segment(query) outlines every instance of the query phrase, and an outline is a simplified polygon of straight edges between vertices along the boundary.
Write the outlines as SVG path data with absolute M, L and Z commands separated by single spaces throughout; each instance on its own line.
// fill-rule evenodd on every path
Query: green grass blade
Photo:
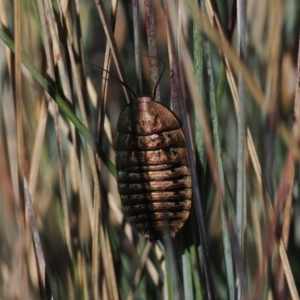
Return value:
M 193 54 L 195 78 L 197 84 L 197 88 L 202 101 L 203 101 L 204 97 L 203 74 L 203 53 L 202 49 L 203 49 L 202 43 L 203 39 L 203 35 L 197 20 L 193 19 Z M 204 144 L 203 133 L 200 125 L 199 116 L 195 109 L 195 142 L 197 146 L 196 150 L 200 160 L 204 168 Z M 198 1 L 194 0 L 196 8 Z
M 68 119 L 73 123 L 76 128 L 82 135 L 86 141 L 90 144 L 93 149 L 99 156 L 107 167 L 113 176 L 116 177 L 116 170 L 114 165 L 104 152 L 99 146 L 94 139 L 89 131 L 80 120 L 73 112 L 69 106 L 58 93 L 51 83 L 44 78 L 39 72 L 30 62 L 26 56 L 22 54 L 21 60 L 23 64 L 28 70 L 31 74 L 39 83 L 43 88 L 51 97 L 56 102 L 58 106 Z M 0 28 L 0 38 L 9 48 L 14 53 L 14 43 L 6 33 Z
M 204 42 L 206 57 L 207 68 L 209 80 L 209 90 L 211 111 L 212 117 L 213 137 L 216 156 L 219 174 L 223 192 L 225 193 L 224 172 L 223 168 L 222 155 L 221 145 L 220 138 L 218 116 L 217 112 L 216 99 L 216 89 L 214 79 L 213 69 L 211 57 L 211 51 L 209 42 L 205 38 Z M 223 241 L 224 253 L 226 269 L 228 287 L 229 299 L 233 300 L 235 295 L 235 285 L 232 255 L 230 240 L 227 223 L 225 210 L 224 209 L 224 201 L 227 199 L 221 199 L 221 206 L 220 204 L 221 211 L 222 235 Z
M 184 293 L 185 299 L 195 299 L 193 289 L 192 267 L 191 260 L 191 256 L 187 248 L 185 250 L 182 256 L 182 265 L 183 277 L 184 289 Z

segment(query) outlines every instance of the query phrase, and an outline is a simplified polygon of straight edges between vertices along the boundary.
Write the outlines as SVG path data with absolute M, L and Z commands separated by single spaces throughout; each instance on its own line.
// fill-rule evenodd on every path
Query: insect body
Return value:
M 157 239 L 163 235 L 167 228 L 173 238 L 180 229 L 189 216 L 192 194 L 190 173 L 184 135 L 181 126 L 180 122 L 173 112 L 163 105 L 155 101 L 150 97 L 136 97 L 131 103 L 127 105 L 120 115 L 117 126 L 116 145 L 116 163 L 118 188 L 124 210 L 129 220 L 140 233 L 151 239 Z

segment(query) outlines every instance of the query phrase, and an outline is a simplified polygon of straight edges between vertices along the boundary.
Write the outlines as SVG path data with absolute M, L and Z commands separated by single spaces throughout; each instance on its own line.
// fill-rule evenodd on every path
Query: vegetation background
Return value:
M 300 184 L 299 180 L 300 104 L 300 2 L 296 0 L 237 1 L 227 0 L 101 1 L 0 0 L 0 272 L 0 299 L 299 299 L 300 277 Z M 132 96 L 117 80 L 86 62 L 109 70 L 139 94 L 151 95 L 163 67 L 156 57 L 165 62 L 167 67 L 160 82 L 156 99 L 174 110 L 182 121 L 189 151 L 194 197 L 190 217 L 174 240 L 168 239 L 151 243 L 130 226 L 123 213 L 115 179 L 114 154 L 114 139 L 118 116 Z

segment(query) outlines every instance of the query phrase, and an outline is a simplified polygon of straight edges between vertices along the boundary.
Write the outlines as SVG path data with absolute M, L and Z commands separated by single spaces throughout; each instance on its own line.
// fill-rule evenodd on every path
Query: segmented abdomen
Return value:
M 118 188 L 124 210 L 129 220 L 137 229 L 140 233 L 152 239 L 160 238 L 167 227 L 172 237 L 182 227 L 189 215 L 192 194 L 190 173 L 188 165 L 188 160 L 184 137 L 179 120 L 168 108 L 148 97 L 138 97 L 124 109 L 118 120 L 116 142 L 116 163 Z

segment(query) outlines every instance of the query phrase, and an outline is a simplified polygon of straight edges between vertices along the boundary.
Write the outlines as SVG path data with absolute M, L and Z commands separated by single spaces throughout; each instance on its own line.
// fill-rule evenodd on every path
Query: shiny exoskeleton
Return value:
M 153 240 L 161 238 L 166 231 L 173 237 L 180 229 L 188 218 L 191 205 L 192 192 L 190 171 L 188 165 L 188 158 L 184 136 L 180 122 L 173 112 L 163 105 L 155 101 L 150 97 L 138 97 L 125 107 L 120 116 L 117 124 L 116 147 L 116 163 L 118 188 L 124 210 L 129 220 L 140 233 Z

